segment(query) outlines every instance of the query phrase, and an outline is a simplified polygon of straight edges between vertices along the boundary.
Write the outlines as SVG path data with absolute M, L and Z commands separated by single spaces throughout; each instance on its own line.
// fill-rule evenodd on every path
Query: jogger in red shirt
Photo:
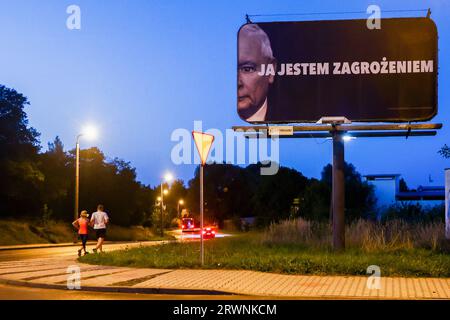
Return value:
M 78 256 L 81 256 L 81 252 L 84 251 L 84 255 L 89 254 L 86 250 L 86 246 L 88 235 L 88 229 L 89 223 L 88 214 L 86 210 L 83 210 L 80 215 L 80 218 L 74 221 L 72 224 L 78 231 L 79 236 L 81 241 L 82 241 L 82 245 L 80 249 L 78 251 Z

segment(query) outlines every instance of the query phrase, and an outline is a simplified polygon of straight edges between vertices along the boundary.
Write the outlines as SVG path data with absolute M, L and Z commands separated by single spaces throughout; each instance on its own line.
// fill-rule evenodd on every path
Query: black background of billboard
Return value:
M 267 34 L 271 42 L 273 53 L 279 63 L 312 62 L 330 62 L 330 75 L 292 76 L 276 76 L 268 94 L 268 122 L 314 122 L 323 116 L 344 116 L 353 121 L 409 121 L 430 120 L 437 112 L 437 31 L 434 22 L 428 18 L 397 18 L 381 20 L 381 29 L 368 30 L 365 20 L 343 20 L 257 23 Z M 332 62 L 381 61 L 384 56 L 388 61 L 397 60 L 434 60 L 433 73 L 378 74 L 364 75 L 332 75 Z

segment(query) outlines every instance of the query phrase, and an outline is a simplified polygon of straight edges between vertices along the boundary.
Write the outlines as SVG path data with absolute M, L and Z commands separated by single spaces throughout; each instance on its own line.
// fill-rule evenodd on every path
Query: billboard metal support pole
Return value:
M 203 189 L 203 171 L 204 167 L 202 164 L 200 167 L 200 230 L 200 242 L 201 246 L 200 251 L 201 259 L 201 264 L 203 267 L 204 263 L 204 245 L 203 236 L 204 210 Z
M 291 126 L 290 135 L 278 135 L 279 138 L 326 138 L 331 136 L 333 140 L 332 194 L 331 194 L 330 217 L 332 218 L 333 240 L 333 247 L 336 251 L 345 250 L 345 185 L 344 162 L 344 142 L 343 137 L 346 133 L 354 137 L 384 137 L 417 136 L 436 136 L 436 130 L 441 129 L 443 125 L 440 123 L 434 124 L 430 123 L 420 124 L 380 124 L 358 125 L 350 125 L 333 123 L 325 125 L 313 125 Z M 251 139 L 270 136 L 270 127 L 264 126 L 233 126 L 232 130 L 243 132 L 245 137 Z M 446 194 L 448 198 L 446 202 L 447 208 L 450 208 L 450 168 L 448 174 L 448 191 L 446 188 Z M 450 238 L 450 209 L 446 213 L 448 233 L 447 233 Z
M 333 143 L 333 154 L 332 177 L 332 213 L 333 217 L 332 221 L 333 231 L 333 247 L 335 251 L 340 251 L 345 249 L 345 216 L 344 212 L 345 206 L 345 187 L 344 164 L 344 146 L 343 133 L 335 130 L 332 131 Z

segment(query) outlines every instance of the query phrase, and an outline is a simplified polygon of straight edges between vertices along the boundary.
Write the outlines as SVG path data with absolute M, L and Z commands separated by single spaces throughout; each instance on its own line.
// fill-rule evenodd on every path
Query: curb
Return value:
M 31 245 L 27 245 L 7 246 L 0 246 L 0 251 L 23 250 L 25 250 L 53 248 L 72 247 L 79 247 L 81 244 L 81 242 L 77 243 L 54 244 L 43 244 Z M 147 241 L 128 241 L 120 242 L 122 241 L 114 242 L 115 241 L 108 242 L 104 242 L 105 245 L 135 244 L 145 242 L 152 242 L 177 241 L 175 240 L 151 240 Z M 94 241 L 90 242 L 88 242 L 87 245 L 94 245 L 97 243 Z
M 160 294 L 183 295 L 235 295 L 235 293 L 217 290 L 195 289 L 186 289 L 164 288 L 143 288 L 121 287 L 114 286 L 108 287 L 84 286 L 86 287 L 81 286 L 81 289 L 68 289 L 67 286 L 55 284 L 35 283 L 28 282 L 24 281 L 0 279 L 0 284 L 7 285 L 24 287 L 35 288 L 50 289 L 54 289 L 72 291 L 106 292 L 115 293 L 127 293 L 150 294 Z
M 74 243 L 73 243 L 71 244 L 45 244 L 33 246 L 29 246 L 25 245 L 21 246 L 20 245 L 16 247 L 0 247 L 0 251 L 22 250 L 33 249 L 55 248 L 64 247 L 80 246 L 80 244 Z M 91 245 L 93 244 L 95 243 L 91 243 Z

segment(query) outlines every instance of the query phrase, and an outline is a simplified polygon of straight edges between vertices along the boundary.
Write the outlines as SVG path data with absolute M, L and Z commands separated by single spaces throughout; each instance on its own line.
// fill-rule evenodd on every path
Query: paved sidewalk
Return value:
M 32 244 L 22 244 L 16 245 L 0 246 L 0 251 L 5 250 L 14 250 L 29 249 L 46 248 L 65 247 L 76 246 L 80 246 L 80 243 L 75 243 L 72 242 L 68 243 L 62 243 L 54 244 L 50 243 Z M 92 245 L 96 243 L 96 241 L 88 241 L 87 245 Z M 105 244 L 108 243 L 113 243 L 111 242 L 105 242 Z
M 81 290 L 98 291 L 173 294 L 234 294 L 254 296 L 268 296 L 290 298 L 305 298 L 372 299 L 450 299 L 450 278 L 411 278 L 381 277 L 381 289 L 368 289 L 367 284 L 368 277 L 350 276 L 313 276 L 285 275 L 248 271 L 226 270 L 180 270 L 158 269 L 142 269 L 88 265 L 79 263 L 73 258 L 46 258 L 21 261 L 0 262 L 0 283 L 6 284 L 47 288 L 67 289 L 68 267 L 79 266 L 81 271 Z
M 72 247 L 80 247 L 82 242 L 75 243 L 71 242 L 69 243 L 63 243 L 53 244 L 49 243 L 35 244 L 26 244 L 16 245 L 0 246 L 0 251 L 13 250 L 37 249 L 44 248 L 49 248 Z M 105 241 L 104 244 L 107 245 L 128 245 L 132 246 L 137 244 L 140 245 L 146 245 L 156 243 L 163 243 L 172 241 L 176 240 L 149 240 L 147 241 Z M 91 241 L 91 240 L 87 242 L 87 246 L 90 247 L 97 245 L 97 241 Z

